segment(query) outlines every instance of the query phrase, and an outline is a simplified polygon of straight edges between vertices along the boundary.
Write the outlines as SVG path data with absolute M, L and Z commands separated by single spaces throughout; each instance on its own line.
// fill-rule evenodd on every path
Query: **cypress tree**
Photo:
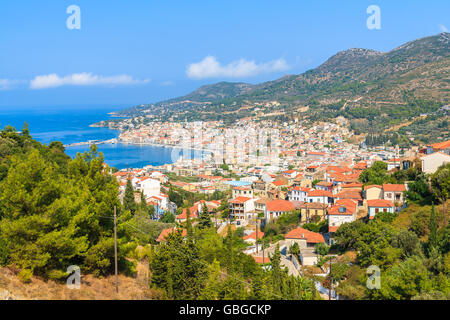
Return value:
M 282 280 L 281 259 L 281 254 L 279 250 L 279 244 L 277 244 L 274 253 L 270 258 L 271 262 L 272 269 L 273 289 L 274 293 L 276 296 L 280 296 L 281 294 Z
M 136 204 L 134 196 L 134 190 L 131 181 L 131 179 L 128 179 L 127 182 L 123 203 L 125 210 L 129 210 L 133 215 L 135 213 L 137 205 Z

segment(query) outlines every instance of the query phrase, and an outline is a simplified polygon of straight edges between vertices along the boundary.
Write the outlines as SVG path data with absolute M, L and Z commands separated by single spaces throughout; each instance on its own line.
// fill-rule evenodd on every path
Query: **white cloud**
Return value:
M 448 30 L 445 25 L 441 24 L 439 26 L 442 32 L 448 32 Z
M 10 90 L 14 88 L 17 85 L 24 82 L 25 81 L 20 80 L 2 79 L 0 79 L 0 91 L 5 90 Z
M 176 84 L 172 81 L 165 81 L 160 84 L 163 86 L 172 86 Z
M 62 77 L 56 74 L 52 74 L 36 76 L 30 83 L 30 89 L 40 89 L 53 88 L 67 85 L 82 86 L 105 85 L 129 85 L 147 83 L 151 80 L 150 79 L 140 80 L 135 79 L 129 75 L 105 76 L 96 75 L 91 73 L 83 73 L 78 73 L 69 75 Z
M 267 62 L 258 64 L 253 61 L 242 59 L 232 62 L 226 65 L 222 65 L 214 56 L 207 56 L 202 61 L 188 65 L 186 72 L 187 76 L 194 79 L 213 78 L 221 77 L 234 78 L 238 78 L 254 76 L 261 74 L 285 71 L 289 69 L 289 67 L 285 60 L 281 58 Z

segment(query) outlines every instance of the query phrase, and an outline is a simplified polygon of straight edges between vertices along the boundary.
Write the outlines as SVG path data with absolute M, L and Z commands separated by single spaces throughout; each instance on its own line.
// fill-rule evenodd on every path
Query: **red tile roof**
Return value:
M 166 228 L 168 229 L 163 229 L 160 234 L 156 241 L 159 242 L 165 241 L 165 238 L 171 233 L 177 229 L 175 228 Z M 187 231 L 188 230 L 184 229 L 182 231 L 182 237 L 185 237 L 187 235 Z
M 243 240 L 252 239 L 256 240 L 256 231 L 253 232 L 248 235 L 243 237 Z M 264 234 L 262 231 L 258 231 L 258 239 L 259 239 L 263 238 Z
M 382 199 L 376 199 L 372 200 L 367 200 L 367 203 L 369 207 L 394 207 L 394 205 L 391 201 Z
M 357 183 L 349 183 L 341 185 L 341 188 L 362 188 L 363 184 Z
M 196 218 L 197 216 L 198 206 L 193 206 L 189 208 L 190 216 L 190 218 Z M 184 208 L 181 214 L 177 215 L 176 218 L 179 219 L 186 219 L 187 217 L 187 210 L 188 209 Z
M 250 200 L 252 199 L 247 197 L 241 196 L 239 196 L 234 199 L 230 200 L 229 203 L 236 204 L 240 203 L 244 203 L 248 201 L 249 200 Z
M 308 192 L 308 197 L 333 197 L 332 193 L 330 191 L 322 190 L 312 190 Z
M 351 199 L 362 200 L 362 199 L 360 191 L 352 190 L 345 190 L 347 191 L 343 191 L 333 196 L 336 198 L 343 199 Z
M 285 237 L 285 239 L 304 239 L 309 243 L 324 243 L 325 241 L 322 235 L 299 227 L 299 228 L 294 229 L 287 233 Z
M 364 187 L 364 191 L 365 190 L 372 188 L 376 188 L 374 187 L 382 189 L 382 186 L 378 185 L 368 185 Z
M 448 148 L 450 148 L 450 140 L 449 140 L 442 142 L 433 144 L 430 146 L 432 146 L 434 151 L 440 150 Z
M 328 212 L 329 215 L 353 215 L 355 212 L 357 207 L 357 203 L 355 201 L 348 199 L 337 200 L 336 204 L 329 209 Z M 340 207 L 344 207 L 346 209 L 345 212 L 340 212 Z
M 280 180 L 279 180 L 272 182 L 272 183 L 277 186 L 281 186 L 286 185 L 286 183 Z
M 274 212 L 287 212 L 296 210 L 292 202 L 285 200 L 278 199 L 276 200 L 270 201 L 266 203 L 266 205 L 267 211 Z
M 404 184 L 383 184 L 383 189 L 384 191 L 393 192 L 401 192 L 406 191 L 406 188 Z
M 302 187 L 298 186 L 295 187 L 291 189 L 297 191 L 307 192 L 311 190 L 311 188 Z
M 262 264 L 265 263 L 263 264 L 267 263 L 270 263 L 270 258 L 266 256 L 264 258 L 262 257 L 253 256 L 254 259 L 256 263 Z
M 331 182 L 321 181 L 317 183 L 316 186 L 320 186 L 331 187 L 333 186 L 333 183 Z

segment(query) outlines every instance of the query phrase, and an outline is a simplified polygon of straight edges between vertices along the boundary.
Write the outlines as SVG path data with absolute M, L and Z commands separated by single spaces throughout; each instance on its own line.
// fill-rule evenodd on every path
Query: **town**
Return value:
M 384 163 L 386 172 L 390 174 L 411 169 L 427 174 L 434 174 L 440 166 L 450 163 L 450 140 L 407 150 L 384 146 L 369 148 L 351 141 L 352 135 L 344 126 L 346 121 L 338 118 L 335 123 L 324 123 L 304 129 L 298 123 L 277 125 L 266 122 L 266 128 L 278 129 L 279 141 L 276 158 L 278 162 L 274 165 L 273 152 L 268 151 L 269 156 L 245 157 L 246 161 L 237 160 L 236 150 L 226 150 L 218 162 L 211 155 L 198 158 L 180 158 L 175 163 L 158 166 L 149 166 L 139 169 L 124 169 L 113 173 L 120 183 L 120 198 L 124 198 L 128 181 L 132 183 L 136 202 L 145 201 L 154 208 L 153 219 L 158 220 L 170 214 L 177 227 L 163 230 L 156 240 L 159 243 L 164 242 L 167 235 L 178 228 L 183 229 L 188 218 L 195 223 L 206 209 L 219 234 L 226 235 L 227 228 L 242 229 L 242 240 L 248 245 L 242 252 L 253 257 L 256 263 L 266 266 L 277 247 L 282 254 L 281 263 L 293 277 L 309 273 L 325 275 L 329 271 L 323 263 L 323 253 L 317 248 L 334 246 L 335 234 L 341 225 L 359 220 L 368 222 L 381 213 L 399 213 L 408 206 L 407 194 L 409 181 L 398 183 L 367 184 L 361 175 L 367 169 Z M 173 131 L 188 127 L 178 123 L 152 123 L 151 126 L 143 126 L 120 133 L 120 141 L 131 143 L 155 143 L 171 146 L 182 145 L 182 141 L 190 141 L 195 145 L 194 135 L 188 135 L 188 139 L 171 139 Z M 207 123 L 202 125 L 200 149 L 217 152 L 213 142 L 223 131 L 217 129 L 221 123 Z M 274 227 L 276 220 L 293 214 L 298 216 L 297 226 L 281 232 Z M 197 195 L 200 200 L 193 202 L 179 201 L 179 208 L 170 196 L 180 191 Z M 241 120 L 235 125 L 248 128 L 255 125 L 250 120 Z M 245 137 L 240 149 L 245 150 L 251 143 L 251 139 Z M 327 296 L 328 290 L 316 282 L 317 290 Z M 182 236 L 187 237 L 184 228 Z

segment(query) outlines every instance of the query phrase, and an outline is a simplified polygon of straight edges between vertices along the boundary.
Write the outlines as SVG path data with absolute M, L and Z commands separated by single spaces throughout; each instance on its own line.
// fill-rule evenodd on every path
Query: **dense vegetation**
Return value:
M 356 263 L 351 265 L 346 262 L 337 263 L 334 267 L 333 278 L 339 282 L 337 293 L 351 299 L 450 299 L 450 228 L 448 224 L 449 214 L 447 209 L 450 190 L 450 164 L 445 165 L 432 175 L 425 175 L 415 168 L 391 173 L 387 172 L 385 162 L 376 162 L 373 166 L 362 173 L 359 179 L 366 184 L 400 183 L 409 182 L 407 194 L 409 206 L 398 213 L 378 213 L 374 220 L 365 223 L 360 220 L 342 225 L 335 234 L 338 250 L 342 253 L 348 251 L 356 251 Z M 378 266 L 381 270 L 381 290 L 369 290 L 366 285 L 368 277 L 365 269 L 372 265 Z M 433 203 L 442 203 L 436 208 Z
M 217 234 L 215 229 L 203 223 L 193 228 L 188 220 L 186 224 L 187 232 L 187 239 L 183 241 L 180 231 L 171 233 L 167 238 L 166 242 L 155 248 L 150 259 L 150 268 L 152 272 L 151 284 L 156 288 L 164 290 L 168 298 L 179 299 L 254 299 L 258 300 L 263 299 L 306 300 L 317 299 L 318 295 L 312 281 L 302 277 L 289 276 L 280 266 L 281 256 L 279 249 L 275 251 L 267 268 L 262 268 L 256 264 L 252 257 L 240 252 L 245 246 L 242 239 L 242 228 L 233 232 L 229 229 L 225 238 Z
M 102 275 L 112 273 L 114 264 L 113 218 L 114 205 L 118 208 L 119 218 L 118 234 L 119 254 L 119 268 L 124 272 L 133 272 L 133 265 L 124 258 L 133 247 L 124 225 L 131 217 L 130 212 L 122 210 L 118 197 L 118 185 L 115 179 L 107 173 L 103 164 L 103 156 L 98 153 L 94 145 L 89 152 L 79 154 L 72 161 L 64 152 L 64 148 L 60 142 L 54 142 L 47 146 L 39 143 L 32 139 L 26 126 L 19 135 L 14 128 L 6 127 L 0 134 L 0 264 L 16 266 L 22 270 L 20 275 L 25 281 L 33 274 L 55 279 L 67 278 L 66 270 L 69 265 L 78 265 L 82 271 Z
M 382 213 L 377 215 L 375 219 L 366 224 L 360 221 L 342 225 L 336 233 L 336 239 L 342 251 L 353 250 L 357 253 L 356 264 L 350 265 L 345 263 L 337 264 L 333 276 L 338 281 L 337 292 L 347 298 L 356 299 L 450 299 L 450 227 L 444 223 L 444 217 L 441 211 L 431 206 L 419 207 L 414 205 L 398 214 Z M 378 266 L 381 270 L 381 288 L 371 290 L 365 285 L 368 278 L 365 269 L 372 265 Z

